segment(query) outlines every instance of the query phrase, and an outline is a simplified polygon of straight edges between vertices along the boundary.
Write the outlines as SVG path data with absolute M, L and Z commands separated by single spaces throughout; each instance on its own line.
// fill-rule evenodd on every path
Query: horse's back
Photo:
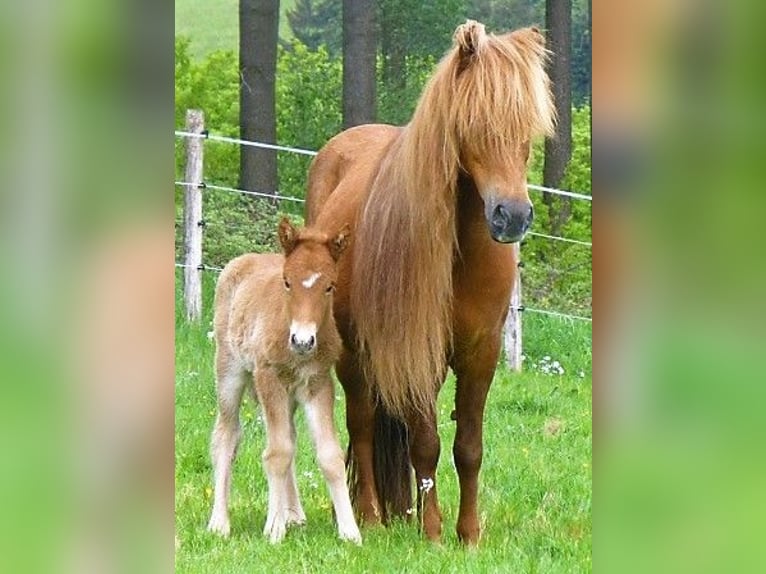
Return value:
M 343 182 L 349 181 L 349 187 L 353 187 L 353 193 L 363 197 L 371 183 L 371 177 L 376 172 L 385 151 L 391 143 L 402 131 L 401 127 L 383 124 L 365 124 L 345 130 L 333 137 L 320 151 L 311 164 L 308 179 L 308 187 L 306 199 L 306 223 L 311 225 L 315 222 L 329 198 Z
M 215 317 L 214 321 L 216 336 L 219 340 L 227 334 L 233 326 L 232 321 L 240 322 L 259 315 L 258 309 L 274 308 L 273 299 L 281 295 L 281 290 L 277 289 L 284 262 L 284 256 L 276 254 L 260 254 L 248 253 L 231 260 L 223 269 L 216 286 L 215 299 Z

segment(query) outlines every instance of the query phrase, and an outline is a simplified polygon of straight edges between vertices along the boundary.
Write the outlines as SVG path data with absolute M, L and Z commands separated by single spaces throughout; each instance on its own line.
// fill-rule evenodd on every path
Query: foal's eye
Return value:
M 283 281 L 285 289 L 288 290 L 290 289 L 290 283 L 288 279 L 286 278 L 284 278 Z
M 331 284 L 326 288 L 325 293 L 327 293 L 328 294 L 333 292 L 335 289 L 335 284 Z

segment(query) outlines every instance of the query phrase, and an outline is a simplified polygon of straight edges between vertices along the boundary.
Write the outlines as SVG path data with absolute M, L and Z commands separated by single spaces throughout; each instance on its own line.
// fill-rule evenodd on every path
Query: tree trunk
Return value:
M 375 16 L 376 12 L 376 0 L 343 0 L 343 125 L 345 129 L 362 124 L 375 122 L 376 113 L 376 57 L 377 41 Z
M 543 179 L 545 186 L 556 188 L 560 186 L 571 157 L 572 136 L 571 131 L 571 0 L 546 0 L 547 46 L 553 53 L 548 72 L 552 82 L 552 87 L 558 118 L 556 137 L 546 140 Z M 553 235 L 560 235 L 562 229 L 571 216 L 571 199 L 544 192 L 543 200 L 548 209 L 550 225 L 549 232 Z
M 277 52 L 279 8 L 279 0 L 239 0 L 239 59 L 240 81 L 240 135 L 242 139 L 276 144 L 276 104 L 275 83 Z M 277 160 L 275 151 L 246 146 L 240 146 L 240 187 L 247 190 L 271 193 L 277 192 Z

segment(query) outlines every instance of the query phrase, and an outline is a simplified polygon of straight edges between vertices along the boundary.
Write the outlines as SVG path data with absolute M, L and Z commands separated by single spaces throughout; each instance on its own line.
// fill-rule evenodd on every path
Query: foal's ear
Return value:
M 337 262 L 348 245 L 350 233 L 350 226 L 347 222 L 336 236 L 331 239 L 328 243 L 328 247 L 333 258 Z
M 459 49 L 461 58 L 468 59 L 477 53 L 486 38 L 485 25 L 473 20 L 468 20 L 463 24 L 459 25 L 455 31 L 454 36 L 454 40 Z
M 278 228 L 278 233 L 281 245 L 284 252 L 285 256 L 289 255 L 295 247 L 297 242 L 298 233 L 296 229 L 286 217 L 283 217 L 280 222 Z

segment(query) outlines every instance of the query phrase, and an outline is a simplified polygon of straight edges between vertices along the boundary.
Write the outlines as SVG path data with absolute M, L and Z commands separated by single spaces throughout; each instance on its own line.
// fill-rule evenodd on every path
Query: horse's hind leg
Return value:
M 436 484 L 436 469 L 438 462 L 440 450 L 440 440 L 438 434 L 434 407 L 429 414 L 418 414 L 408 417 L 410 457 L 416 475 L 418 515 L 425 535 L 429 540 L 436 542 L 440 540 L 442 528 L 442 516 L 439 508 Z
M 364 379 L 353 356 L 345 351 L 336 366 L 337 375 L 344 388 L 346 399 L 346 421 L 350 444 L 349 465 L 353 465 L 350 481 L 351 495 L 360 518 L 365 524 L 380 524 L 382 517 L 375 481 L 373 462 L 373 444 L 375 421 L 374 405 Z
M 228 500 L 230 491 L 232 467 L 241 435 L 239 412 L 243 394 L 247 381 L 246 372 L 233 359 L 227 351 L 219 350 L 216 354 L 216 377 L 218 412 L 211 439 L 211 456 L 214 472 L 214 506 L 208 526 L 208 530 L 227 537 L 231 531 L 228 511 Z
M 460 540 L 469 545 L 478 545 L 480 534 L 480 525 L 478 515 L 478 477 L 483 457 L 483 418 L 487 395 L 494 374 L 499 352 L 499 338 L 495 341 L 482 341 L 482 345 L 477 345 L 473 353 L 456 353 L 453 367 L 457 380 L 456 387 L 455 410 L 457 426 L 453 449 L 453 454 L 460 485 L 460 503 L 457 524 L 457 533 Z
M 262 457 L 269 487 L 267 519 L 264 528 L 264 534 L 273 543 L 279 542 L 284 538 L 288 521 L 290 470 L 295 450 L 290 421 L 293 410 L 291 404 L 292 400 L 286 387 L 272 371 L 265 369 L 255 375 L 255 385 L 257 396 L 263 410 L 267 434 L 267 445 Z
M 361 536 L 353 512 L 346 482 L 344 457 L 336 434 L 333 419 L 334 390 L 332 381 L 329 376 L 325 379 L 316 382 L 305 402 L 305 406 L 309 428 L 314 442 L 320 467 L 327 483 L 335 511 L 340 538 L 361 544 Z

